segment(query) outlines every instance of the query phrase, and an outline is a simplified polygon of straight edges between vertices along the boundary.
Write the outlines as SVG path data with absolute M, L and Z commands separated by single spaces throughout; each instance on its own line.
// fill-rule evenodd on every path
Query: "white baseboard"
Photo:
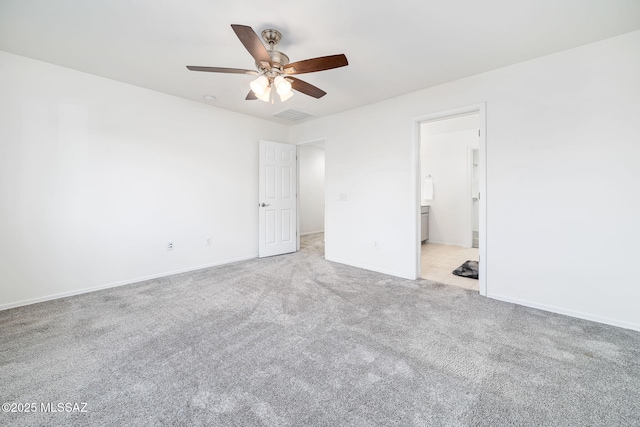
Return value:
M 636 323 L 618 320 L 605 317 L 558 307 L 510 297 L 488 293 L 487 297 L 498 300 L 511 303 L 555 313 L 569 316 L 605 324 L 632 330 L 640 331 L 640 324 Z
M 303 236 L 315 234 L 319 234 L 324 233 L 324 230 L 316 230 L 318 231 L 314 231 L 308 232 L 300 233 L 300 236 Z
M 202 265 L 176 270 L 120 281 L 92 287 L 48 295 L 44 296 L 5 304 L 0 304 L 0 311 L 9 309 L 38 303 L 97 291 L 131 284 L 159 278 L 171 276 L 177 274 L 194 271 L 226 264 L 257 258 L 257 254 L 248 256 L 240 257 Z

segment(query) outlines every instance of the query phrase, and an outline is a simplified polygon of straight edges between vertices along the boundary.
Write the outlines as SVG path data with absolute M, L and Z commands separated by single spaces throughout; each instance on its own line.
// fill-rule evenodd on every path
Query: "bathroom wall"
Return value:
M 323 145 L 316 145 L 306 144 L 298 146 L 298 157 L 300 174 L 299 181 L 300 235 L 318 233 L 324 231 L 325 212 L 325 151 Z
M 421 202 L 430 205 L 429 226 L 429 243 L 436 243 L 470 247 L 471 237 L 471 224 L 472 204 L 470 166 L 472 159 L 472 148 L 478 148 L 479 114 L 474 114 L 421 124 L 421 168 L 422 184 L 429 175 L 434 186 L 433 199 Z

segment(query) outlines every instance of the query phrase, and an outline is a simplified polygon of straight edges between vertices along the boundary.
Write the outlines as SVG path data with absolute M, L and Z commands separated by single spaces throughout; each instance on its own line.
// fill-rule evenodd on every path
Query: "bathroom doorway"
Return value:
M 418 184 L 420 221 L 419 225 L 420 243 L 418 248 L 419 262 L 419 276 L 425 279 L 478 291 L 486 295 L 485 257 L 481 256 L 485 246 L 483 241 L 484 229 L 484 210 L 485 202 L 482 197 L 484 182 L 484 105 L 434 115 L 417 120 L 419 164 Z M 476 280 L 468 277 L 469 268 L 461 275 L 452 273 L 463 265 L 478 272 Z M 428 232 L 425 240 L 425 212 Z
M 324 243 L 325 219 L 325 140 L 319 140 L 306 143 L 302 143 L 297 145 L 298 167 L 298 249 L 300 251 L 300 237 L 314 235 L 314 239 Z M 311 241 L 308 237 L 305 241 Z

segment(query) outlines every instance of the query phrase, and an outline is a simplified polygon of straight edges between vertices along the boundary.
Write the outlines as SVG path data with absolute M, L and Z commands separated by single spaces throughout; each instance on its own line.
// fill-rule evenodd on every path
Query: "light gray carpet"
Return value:
M 0 425 L 63 425 L 342 426 L 408 425 L 431 426 L 640 426 L 640 333 L 557 315 L 483 298 L 474 292 L 421 280 L 409 281 L 328 262 L 322 258 L 322 235 L 306 237 L 300 253 L 238 263 L 0 312 L 0 393 L 2 402 L 87 402 L 87 413 L 0 413 Z

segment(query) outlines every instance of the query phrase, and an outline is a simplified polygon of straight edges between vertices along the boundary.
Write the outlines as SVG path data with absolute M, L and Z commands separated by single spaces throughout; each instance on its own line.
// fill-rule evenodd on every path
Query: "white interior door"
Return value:
M 477 233 L 479 233 L 479 205 L 480 195 L 479 172 L 479 149 L 472 149 L 471 180 L 471 190 L 472 206 L 471 223 L 472 238 L 471 247 L 478 248 L 478 242 L 474 236 Z
M 297 206 L 296 199 L 297 195 L 296 180 L 297 161 L 296 154 L 296 145 L 291 145 L 260 140 L 259 180 L 259 257 L 264 257 L 294 252 L 296 251 L 297 219 L 296 210 Z

